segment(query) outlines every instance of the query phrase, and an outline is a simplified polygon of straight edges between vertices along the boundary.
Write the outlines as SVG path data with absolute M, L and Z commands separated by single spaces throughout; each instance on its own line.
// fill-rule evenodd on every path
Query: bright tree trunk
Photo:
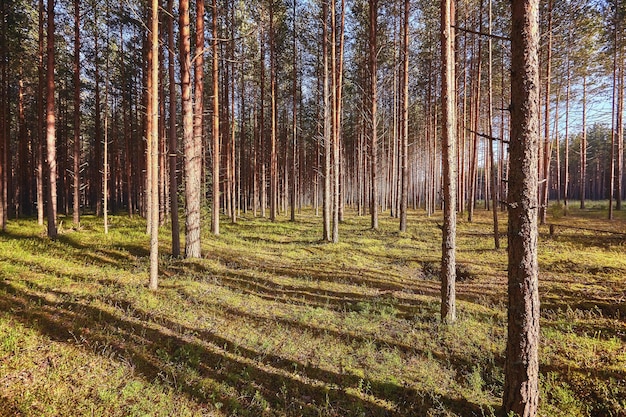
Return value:
M 408 135 L 409 125 L 408 121 L 409 97 L 409 58 L 408 54 L 409 34 L 409 24 L 410 4 L 410 0 L 404 0 L 403 33 L 403 46 L 402 63 L 403 67 L 402 92 L 402 126 L 401 149 L 401 184 L 400 207 L 400 223 L 399 227 L 401 232 L 407 232 L 407 227 L 408 189 L 409 174 L 408 167 Z
M 330 103 L 330 87 L 328 57 L 328 5 L 324 1 L 323 8 L 323 41 L 322 55 L 323 63 L 323 123 L 324 157 L 324 163 L 323 204 L 323 239 L 326 241 L 331 241 L 331 207 L 332 203 L 331 198 L 331 131 L 332 127 Z
M 159 109 L 158 102 L 158 48 L 159 44 L 158 39 L 158 0 L 152 0 L 151 5 L 150 34 L 150 53 L 152 57 L 150 61 L 150 67 L 148 72 L 148 76 L 151 80 L 150 84 L 151 88 L 148 94 L 152 96 L 150 101 L 151 106 L 148 110 L 152 116 L 152 120 L 149 140 L 151 143 L 151 156 L 150 160 L 151 166 L 151 187 L 148 191 L 151 195 L 152 202 L 150 212 L 147 214 L 151 217 L 150 226 L 150 270 L 149 289 L 156 290 L 158 286 L 158 232 L 159 220 L 158 187 L 158 113 Z
M 548 36 L 546 64 L 546 76 L 544 89 L 545 93 L 544 104 L 545 108 L 544 125 L 543 170 L 542 174 L 540 214 L 540 221 L 542 225 L 546 223 L 547 217 L 547 208 L 549 196 L 549 176 L 551 155 L 550 136 L 550 111 L 551 77 L 552 45 L 552 16 L 553 0 L 548 1 L 548 21 L 547 36 Z
M 580 209 L 585 209 L 586 187 L 586 181 L 587 177 L 586 173 L 587 163 L 587 135 L 586 118 L 587 86 L 587 78 L 585 74 L 583 77 L 583 87 L 582 110 L 582 137 L 580 143 Z
M 47 224 L 48 236 L 53 239 L 57 236 L 56 216 L 57 212 L 57 170 L 56 147 L 56 129 L 55 106 L 55 87 L 54 74 L 55 52 L 54 46 L 55 30 L 54 18 L 55 18 L 54 8 L 55 0 L 48 0 L 47 6 L 48 10 L 47 39 L 47 76 L 46 127 L 46 149 L 48 181 L 47 196 Z
M 500 249 L 499 229 L 497 197 L 497 178 L 494 159 L 495 159 L 494 151 L 493 122 L 493 79 L 492 56 L 492 40 L 489 36 L 488 43 L 488 81 L 489 85 L 488 92 L 488 111 L 489 133 L 488 145 L 490 170 L 489 179 L 491 183 L 492 214 L 493 220 L 493 229 L 494 245 L 496 249 Z M 489 33 L 491 36 L 492 30 L 492 0 L 489 0 Z M 499 145 L 502 146 L 502 141 Z
M 371 213 L 371 228 L 377 230 L 379 226 L 378 223 L 378 194 L 377 177 L 378 163 L 377 150 L 378 146 L 377 131 L 377 34 L 378 0 L 369 0 L 369 56 L 371 108 L 370 115 L 370 136 L 370 162 L 371 170 L 370 174 L 371 188 L 370 215 Z
M 291 168 L 290 172 L 291 176 L 290 189 L 289 195 L 290 201 L 290 221 L 295 221 L 297 182 L 297 77 L 298 73 L 297 64 L 297 38 L 296 33 L 297 29 L 296 25 L 297 19 L 297 0 L 293 0 L 293 28 L 292 51 L 293 78 L 292 81 L 292 125 L 291 156 Z
M 443 235 L 442 239 L 441 284 L 441 321 L 450 324 L 456 321 L 455 283 L 456 279 L 456 201 L 457 193 L 456 118 L 454 45 L 454 32 L 453 28 L 454 4 L 452 0 L 441 0 L 441 7 L 442 85 L 442 138 L 444 213 Z
M 539 0 L 513 0 L 512 5 L 512 68 L 518 69 L 512 72 L 511 89 L 511 134 L 508 209 L 509 213 L 508 230 L 508 332 L 505 367 L 505 380 L 503 400 L 504 415 L 510 413 L 523 417 L 532 417 L 537 415 L 539 395 L 538 379 L 539 373 L 538 351 L 539 343 L 539 307 L 537 245 L 538 231 L 537 221 L 538 199 L 538 142 L 540 137 L 539 116 L 539 70 L 538 57 L 539 41 L 538 16 Z
M 174 57 L 174 29 L 173 0 L 168 0 L 168 67 L 169 89 L 169 171 L 170 203 L 171 228 L 172 242 L 172 257 L 180 257 L 180 229 L 178 213 L 178 187 L 177 164 L 177 150 L 178 146 L 177 142 L 176 119 L 176 91 Z

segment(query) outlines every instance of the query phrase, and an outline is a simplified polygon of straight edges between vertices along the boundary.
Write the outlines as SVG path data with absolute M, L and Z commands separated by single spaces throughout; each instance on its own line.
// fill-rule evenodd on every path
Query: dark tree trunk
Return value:
M 158 36 L 158 11 L 159 7 L 158 0 L 152 0 L 151 5 L 150 34 L 150 66 L 148 72 L 148 76 L 151 80 L 150 84 L 151 88 L 147 93 L 152 96 L 149 101 L 151 106 L 148 110 L 152 116 L 152 120 L 150 133 L 151 151 L 150 161 L 151 165 L 151 187 L 148 191 L 151 195 L 151 211 L 146 214 L 151 217 L 150 224 L 150 268 L 149 289 L 156 290 L 158 286 L 158 235 L 159 217 L 158 172 L 159 168 L 158 163 L 158 116 L 159 112 L 158 97 L 158 70 L 159 66 L 158 51 L 159 47 Z
M 278 163 L 276 138 L 277 132 L 277 107 L 276 74 L 275 49 L 276 37 L 274 23 L 274 6 L 271 1 L 269 8 L 269 25 L 270 61 L 270 94 L 271 98 L 270 109 L 271 120 L 270 139 L 270 220 L 275 221 L 277 216 L 278 190 Z
M 80 222 L 80 156 L 81 152 L 80 139 L 80 52 L 80 0 L 74 0 L 74 17 L 75 21 L 74 36 L 74 127 L 73 152 L 73 223 L 78 226 Z
M 538 386 L 539 308 L 537 247 L 538 183 L 538 142 L 540 137 L 539 118 L 539 75 L 538 52 L 539 45 L 538 14 L 539 0 L 513 0 L 512 5 L 512 59 L 511 90 L 511 130 L 508 210 L 509 214 L 508 229 L 508 333 L 505 368 L 505 382 L 503 398 L 504 413 L 527 417 L 536 416 L 539 396 Z
M 219 61 L 218 50 L 218 35 L 217 26 L 218 16 L 217 1 L 213 0 L 212 5 L 212 50 L 213 54 L 212 63 L 212 89 L 213 99 L 212 132 L 212 224 L 212 232 L 216 237 L 220 232 L 219 224 L 220 196 L 220 137 L 219 96 L 219 86 L 218 81 L 219 77 L 218 66 Z M 203 0 L 198 0 L 199 3 Z

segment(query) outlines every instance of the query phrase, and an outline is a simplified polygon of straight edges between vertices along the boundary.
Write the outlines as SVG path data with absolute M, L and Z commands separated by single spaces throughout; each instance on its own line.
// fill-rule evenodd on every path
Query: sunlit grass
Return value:
M 235 225 L 223 218 L 220 237 L 211 236 L 208 226 L 203 230 L 203 260 L 171 259 L 167 226 L 160 229 L 160 288 L 156 293 L 147 290 L 148 240 L 142 219 L 111 215 L 110 233 L 104 236 L 100 219 L 84 216 L 79 230 L 63 229 L 58 241 L 50 241 L 33 220 L 12 221 L 0 241 L 0 400 L 8 405 L 0 415 L 216 415 L 279 416 L 496 415 L 502 394 L 506 317 L 506 249 L 493 250 L 491 214 L 478 209 L 473 224 L 458 215 L 458 323 L 451 327 L 439 324 L 440 214 L 428 217 L 422 212 L 410 212 L 408 232 L 398 232 L 398 220 L 383 212 L 378 232 L 369 229 L 369 218 L 348 214 L 340 229 L 340 244 L 322 243 L 321 219 L 308 210 L 298 215 L 295 223 L 280 215 L 275 223 L 245 214 Z M 624 239 L 597 232 L 564 228 L 551 237 L 547 226 L 542 226 L 539 251 L 542 318 L 541 371 L 541 415 L 618 415 L 626 413 L 626 328 Z M 556 215 L 549 220 L 597 230 L 625 230 L 623 214 L 607 222 L 593 205 L 587 212 L 570 208 L 567 218 Z M 501 247 L 506 248 L 506 213 L 500 213 Z

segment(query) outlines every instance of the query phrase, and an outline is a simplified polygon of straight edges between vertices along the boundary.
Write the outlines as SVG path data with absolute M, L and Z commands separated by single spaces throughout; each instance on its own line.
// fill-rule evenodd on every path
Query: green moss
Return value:
M 294 223 L 281 216 L 277 222 L 243 216 L 236 225 L 225 221 L 219 238 L 203 230 L 203 259 L 191 260 L 172 259 L 168 255 L 170 237 L 166 227 L 161 228 L 160 289 L 155 293 L 147 289 L 148 242 L 143 221 L 111 215 L 111 233 L 104 237 L 99 218 L 84 216 L 79 231 L 65 229 L 57 241 L 48 240 L 33 220 L 10 221 L 6 234 L 0 236 L 0 371 L 0 380 L 7 382 L 2 398 L 23 415 L 307 415 L 495 415 L 502 394 L 504 350 L 506 338 L 506 250 L 493 251 L 490 213 L 477 210 L 473 224 L 460 219 L 457 260 L 466 279 L 458 282 L 458 322 L 452 326 L 439 326 L 440 218 L 410 212 L 408 233 L 397 233 L 397 220 L 382 216 L 380 231 L 369 230 L 369 218 L 348 215 L 341 227 L 339 245 L 321 242 L 321 220 L 306 210 Z M 561 233 L 551 238 L 543 228 L 539 247 L 542 312 L 541 378 L 542 390 L 541 415 L 624 414 L 626 354 L 623 348 L 623 307 L 620 302 L 626 268 L 620 241 L 600 239 L 592 233 Z M 623 219 L 609 223 L 592 213 L 569 211 L 567 222 L 597 228 L 624 228 Z

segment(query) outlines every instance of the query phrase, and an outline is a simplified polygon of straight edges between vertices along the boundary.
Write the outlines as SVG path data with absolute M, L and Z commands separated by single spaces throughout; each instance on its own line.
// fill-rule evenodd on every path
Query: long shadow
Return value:
M 70 234 L 66 235 L 59 235 L 54 243 L 51 244 L 50 239 L 34 235 L 25 235 L 8 231 L 2 234 L 10 240 L 26 242 L 33 241 L 46 244 L 46 252 L 54 257 L 65 258 L 69 257 L 67 251 L 57 245 L 63 244 L 79 252 L 69 254 L 70 259 L 83 263 L 87 262 L 99 266 L 113 266 L 118 267 L 121 265 L 126 265 L 134 261 L 132 248 L 121 247 L 122 251 L 106 250 L 100 248 L 96 250 L 92 247 L 80 244 Z M 123 251 L 127 251 L 131 256 L 123 255 Z
M 0 281 L 0 308 L 11 313 L 20 322 L 59 342 L 70 343 L 74 340 L 80 340 L 83 347 L 94 350 L 90 346 L 106 345 L 118 355 L 130 359 L 139 374 L 148 380 L 163 379 L 163 375 L 174 375 L 178 389 L 197 402 L 215 401 L 215 395 L 224 405 L 224 411 L 229 414 L 240 413 L 251 415 L 266 414 L 252 399 L 258 391 L 280 414 L 309 416 L 318 415 L 321 407 L 328 403 L 342 415 L 393 416 L 423 414 L 434 405 L 431 396 L 391 384 L 381 384 L 377 391 L 392 393 L 399 402 L 395 411 L 349 393 L 335 382 L 343 376 L 309 366 L 306 371 L 328 381 L 328 385 L 319 384 L 286 371 L 281 367 L 294 365 L 279 356 L 270 359 L 280 367 L 257 361 L 263 354 L 248 349 L 241 355 L 242 348 L 214 334 L 203 332 L 202 339 L 192 336 L 199 329 L 185 328 L 167 320 L 158 326 L 118 317 L 105 310 L 77 302 L 52 302 L 41 296 L 23 291 L 6 281 Z M 172 360 L 177 358 L 184 366 L 195 369 L 202 376 L 233 388 L 239 393 L 235 396 L 227 396 L 222 393 L 209 392 L 195 379 L 185 378 L 184 374 L 176 375 L 181 367 L 172 365 Z M 481 408 L 462 399 L 444 398 L 439 400 L 451 410 L 465 415 L 478 414 Z M 194 352 L 194 360 L 189 360 L 184 352 Z M 281 393 L 290 400 L 286 404 L 277 393 Z M 177 334 L 177 328 L 190 333 Z
M 331 309 L 335 311 L 360 311 L 369 307 L 380 308 L 389 307 L 395 317 L 410 320 L 423 313 L 424 303 L 417 300 L 406 298 L 402 296 L 405 291 L 434 298 L 440 297 L 440 288 L 430 280 L 416 279 L 410 284 L 404 285 L 375 281 L 372 287 L 373 280 L 360 278 L 345 272 L 337 280 L 351 279 L 350 284 L 362 286 L 379 290 L 378 295 L 367 295 L 344 291 L 336 291 L 308 286 L 300 286 L 280 284 L 258 275 L 265 273 L 299 279 L 307 275 L 312 281 L 319 280 L 329 282 L 337 282 L 328 277 L 335 272 L 299 268 L 297 272 L 286 268 L 264 267 L 256 266 L 252 274 L 241 267 L 249 267 L 238 260 L 236 272 L 227 272 L 209 270 L 199 264 L 186 263 L 184 267 L 191 267 L 197 273 L 218 278 L 221 285 L 235 291 L 255 296 L 268 301 L 283 302 Z M 457 299 L 471 303 L 482 305 L 489 294 L 464 290 L 457 294 Z M 486 299 L 499 301 L 501 297 L 496 294 Z M 184 272 L 183 268 L 176 266 L 171 270 L 178 272 Z

